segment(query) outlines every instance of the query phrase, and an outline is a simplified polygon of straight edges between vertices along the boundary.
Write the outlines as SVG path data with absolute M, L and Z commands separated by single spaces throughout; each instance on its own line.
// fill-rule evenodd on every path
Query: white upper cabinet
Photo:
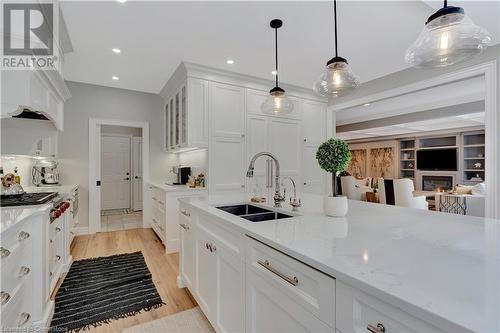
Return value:
M 214 136 L 233 137 L 237 136 L 241 137 L 244 136 L 245 130 L 245 89 L 241 87 L 232 85 L 212 82 L 210 84 L 210 90 L 211 102 L 210 106 L 212 121 L 212 133 Z
M 208 145 L 208 81 L 194 78 L 188 78 L 165 100 L 164 109 L 164 123 L 165 133 L 164 138 L 165 150 L 174 152 L 184 149 L 206 148 Z
M 226 193 L 230 192 L 237 193 L 244 192 L 245 188 L 245 173 L 246 169 L 245 160 L 245 89 L 241 87 L 213 82 L 210 82 L 210 89 L 211 137 L 211 144 L 209 157 L 210 191 L 212 192 Z
M 316 144 L 318 145 L 325 141 L 326 137 L 326 111 L 327 107 L 326 103 L 308 100 L 302 100 L 302 113 L 303 135 L 303 141 L 309 144 Z

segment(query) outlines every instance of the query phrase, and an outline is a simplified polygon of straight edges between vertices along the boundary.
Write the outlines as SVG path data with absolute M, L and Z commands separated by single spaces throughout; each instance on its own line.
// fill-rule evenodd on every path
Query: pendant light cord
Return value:
M 278 28 L 275 28 L 275 64 L 276 76 L 275 74 L 276 87 L 278 87 Z
M 334 43 L 335 53 L 335 57 L 338 57 L 338 53 L 337 38 L 337 9 L 336 0 L 334 0 L 334 36 L 335 38 Z

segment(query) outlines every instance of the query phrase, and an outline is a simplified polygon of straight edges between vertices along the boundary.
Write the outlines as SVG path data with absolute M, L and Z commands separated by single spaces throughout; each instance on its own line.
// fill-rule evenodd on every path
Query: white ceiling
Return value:
M 61 4 L 74 51 L 65 57 L 65 78 L 69 80 L 155 93 L 158 93 L 181 61 L 187 61 L 255 76 L 272 79 L 273 59 L 273 32 L 267 25 L 272 18 L 284 19 L 284 26 L 279 33 L 280 59 L 280 77 L 283 82 L 309 88 L 333 53 L 332 1 L 311 2 L 307 1 L 277 2 L 260 1 L 248 2 L 151 2 L 130 0 L 125 3 L 114 1 L 68 1 Z M 405 68 L 404 55 L 406 49 L 418 35 L 426 19 L 433 11 L 431 5 L 420 1 L 342 1 L 338 4 L 339 24 L 339 53 L 348 59 L 354 70 L 365 82 Z M 499 43 L 500 2 L 458 1 L 475 21 L 491 31 L 494 37 L 494 43 Z M 110 51 L 115 47 L 123 50 L 119 56 Z M 226 64 L 226 59 L 233 59 L 236 63 L 231 66 Z M 113 75 L 119 76 L 119 81 L 110 80 Z
M 414 135 L 418 133 L 431 131 L 448 130 L 462 128 L 484 126 L 485 118 L 485 112 L 476 112 L 478 113 L 473 113 L 449 117 L 413 122 L 381 127 L 338 133 L 337 137 L 344 140 L 353 140 L 360 139 L 377 138 L 396 135 L 399 136 Z

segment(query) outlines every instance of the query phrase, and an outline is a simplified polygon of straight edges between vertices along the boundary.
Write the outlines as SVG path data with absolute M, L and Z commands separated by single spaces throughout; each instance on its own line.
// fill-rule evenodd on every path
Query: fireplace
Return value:
M 443 190 L 450 190 L 453 188 L 454 178 L 453 176 L 430 175 L 429 175 L 422 175 L 422 189 L 425 191 L 434 191 L 438 189 Z

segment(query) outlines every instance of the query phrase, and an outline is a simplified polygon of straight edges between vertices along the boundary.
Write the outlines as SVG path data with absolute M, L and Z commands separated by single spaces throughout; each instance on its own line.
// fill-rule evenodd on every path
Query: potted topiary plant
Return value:
M 346 216 L 348 208 L 347 201 L 347 197 L 337 195 L 337 177 L 339 173 L 346 170 L 351 160 L 351 153 L 348 145 L 343 140 L 331 138 L 319 146 L 316 154 L 316 158 L 320 167 L 326 171 L 332 173 L 332 196 L 326 196 L 324 200 L 324 210 L 326 215 L 331 216 Z

